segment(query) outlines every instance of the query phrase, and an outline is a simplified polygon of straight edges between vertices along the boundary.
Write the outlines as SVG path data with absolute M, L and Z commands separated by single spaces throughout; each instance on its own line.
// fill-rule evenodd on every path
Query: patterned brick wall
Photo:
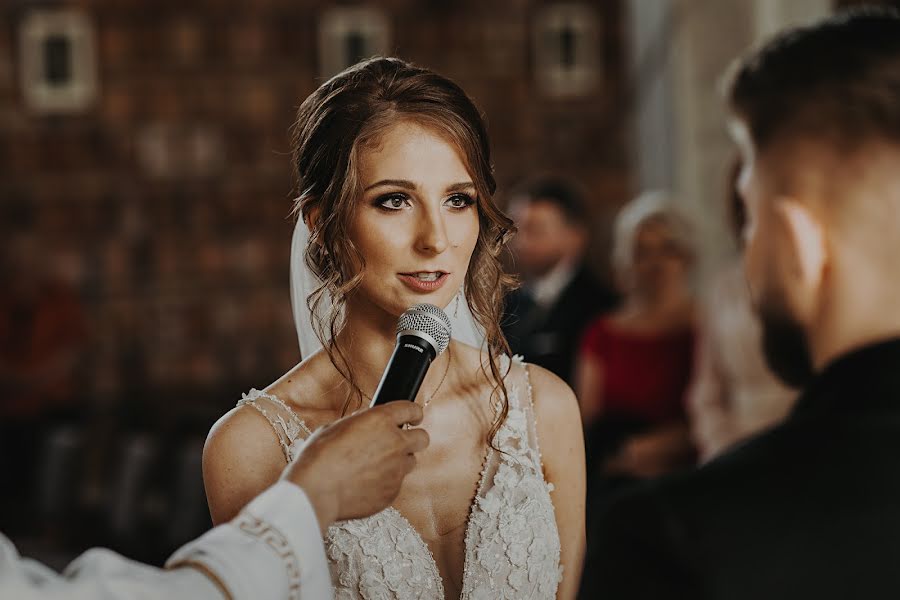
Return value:
M 264 386 L 298 359 L 288 297 L 290 174 L 287 133 L 296 106 L 318 84 L 317 21 L 330 3 L 312 0 L 258 0 L 250 2 L 143 0 L 82 0 L 63 3 L 5 0 L 0 7 L 0 204 L 32 211 L 42 243 L 56 270 L 81 292 L 90 326 L 87 396 L 94 402 L 115 404 L 120 398 L 140 398 L 151 410 L 217 412 L 233 403 L 247 385 Z M 599 89 L 578 99 L 551 99 L 535 88 L 530 51 L 532 22 L 541 3 L 519 0 L 436 2 L 395 0 L 372 3 L 384 11 L 391 24 L 396 55 L 435 69 L 459 82 L 487 113 L 501 190 L 534 170 L 553 169 L 577 177 L 590 191 L 594 213 L 600 221 L 630 193 L 625 144 L 626 101 L 620 1 L 592 2 L 599 18 L 602 66 Z M 31 9 L 45 7 L 78 7 L 93 24 L 97 53 L 99 96 L 92 109 L 75 115 L 43 116 L 30 113 L 23 103 L 18 43 L 20 24 Z

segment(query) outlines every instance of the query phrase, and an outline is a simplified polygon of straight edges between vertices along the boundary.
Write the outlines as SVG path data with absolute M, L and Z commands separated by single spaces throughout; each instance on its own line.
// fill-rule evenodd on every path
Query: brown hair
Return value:
M 851 149 L 861 143 L 875 138 L 900 144 L 900 14 L 893 10 L 869 8 L 842 13 L 814 25 L 787 31 L 741 59 L 734 66 L 727 81 L 726 93 L 733 112 L 747 124 L 753 143 L 760 149 L 781 136 L 820 138 L 839 150 Z
M 364 396 L 340 347 L 326 340 L 336 340 L 344 324 L 343 311 L 348 295 L 359 285 L 366 262 L 347 233 L 362 191 L 357 172 L 360 147 L 374 143 L 389 126 L 406 119 L 428 127 L 443 136 L 459 150 L 476 187 L 479 234 L 465 279 L 465 298 L 475 319 L 485 332 L 489 357 L 490 379 L 495 383 L 491 403 L 501 397 L 503 406 L 489 433 L 490 442 L 508 413 L 508 395 L 499 366 L 499 355 L 510 351 L 499 325 L 504 295 L 514 284 L 514 279 L 503 272 L 499 257 L 515 226 L 493 203 L 495 188 L 488 135 L 480 112 L 461 88 L 447 78 L 395 58 L 376 58 L 360 62 L 325 82 L 300 105 L 293 130 L 292 149 L 298 197 L 294 210 L 303 218 L 315 214 L 306 251 L 306 264 L 324 283 L 306 299 L 313 315 L 325 298 L 331 297 L 332 307 L 327 318 L 315 321 L 316 333 L 334 365 L 353 390 L 342 409 L 346 412 L 354 395 L 359 404 Z
M 586 206 L 583 190 L 573 181 L 558 175 L 540 175 L 525 180 L 509 193 L 509 197 L 513 199 L 513 203 L 524 200 L 528 202 L 539 201 L 550 203 L 560 211 L 568 223 L 576 227 L 585 227 L 589 220 L 589 216 Z

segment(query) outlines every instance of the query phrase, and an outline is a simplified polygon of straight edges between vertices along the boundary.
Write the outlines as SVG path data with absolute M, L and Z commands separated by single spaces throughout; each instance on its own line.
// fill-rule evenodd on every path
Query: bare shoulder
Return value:
M 563 483 L 569 488 L 576 484 L 583 487 L 584 479 L 584 448 L 582 424 L 579 407 L 575 395 L 572 390 L 563 380 L 553 373 L 539 366 L 527 364 L 531 385 L 537 433 L 541 449 L 545 479 L 558 485 Z
M 279 417 L 288 420 L 292 418 L 298 419 L 311 429 L 329 423 L 339 417 L 324 403 L 321 382 L 316 370 L 318 361 L 311 360 L 294 367 L 268 386 L 251 403 L 236 407 L 219 419 L 211 429 L 206 444 L 212 461 L 224 456 L 244 462 L 262 460 L 274 455 L 283 467 L 284 458 L 273 422 Z
M 526 364 L 532 389 L 532 396 L 536 418 L 539 425 L 551 425 L 555 428 L 576 426 L 580 429 L 581 425 L 579 407 L 574 393 L 569 385 L 554 373 L 542 367 L 532 364 Z
M 265 392 L 277 398 L 312 431 L 341 417 L 341 410 L 336 406 L 341 406 L 346 390 L 343 386 L 343 379 L 338 376 L 324 351 L 319 351 L 308 359 L 296 366 L 266 388 Z
M 211 428 L 204 447 L 204 461 L 208 459 L 213 461 L 239 459 L 248 455 L 257 458 L 278 450 L 278 442 L 270 424 L 258 410 L 247 404 L 232 409 L 221 417 Z
M 274 430 L 264 417 L 253 407 L 245 405 L 233 409 L 221 417 L 212 427 L 205 443 L 203 453 L 203 476 L 212 517 L 215 524 L 231 519 L 253 498 L 277 480 L 286 463 Z
M 564 381 L 550 371 L 535 365 L 526 365 L 530 377 L 537 433 L 541 449 L 541 459 L 544 477 L 557 491 L 551 497 L 560 540 L 560 561 L 565 567 L 566 573 L 576 573 L 575 579 L 570 575 L 561 580 L 559 597 L 571 598 L 575 597 L 585 544 L 585 454 L 579 409 L 574 393 Z

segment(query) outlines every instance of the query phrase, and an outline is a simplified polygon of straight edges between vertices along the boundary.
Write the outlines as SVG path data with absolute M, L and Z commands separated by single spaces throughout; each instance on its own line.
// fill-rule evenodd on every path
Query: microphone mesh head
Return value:
M 399 318 L 397 326 L 397 333 L 410 330 L 425 334 L 430 337 L 437 343 L 436 354 L 440 355 L 448 346 L 451 335 L 451 325 L 449 319 L 442 309 L 430 304 L 422 303 L 413 306 L 405 311 Z

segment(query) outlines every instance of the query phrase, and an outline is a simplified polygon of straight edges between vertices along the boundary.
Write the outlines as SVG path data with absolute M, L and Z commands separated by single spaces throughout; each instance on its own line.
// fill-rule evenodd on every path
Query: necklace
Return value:
M 451 347 L 449 344 L 446 351 L 448 355 L 448 361 L 444 372 L 438 384 L 428 398 L 426 398 L 422 405 L 423 411 L 430 404 L 442 387 L 448 375 L 452 359 Z M 359 390 L 367 400 L 371 403 L 373 398 L 367 394 Z
M 451 347 L 449 344 L 447 348 L 448 359 L 446 368 L 438 384 L 432 393 L 423 403 L 423 412 L 431 402 L 437 394 L 441 388 L 449 372 L 450 365 L 452 360 Z

